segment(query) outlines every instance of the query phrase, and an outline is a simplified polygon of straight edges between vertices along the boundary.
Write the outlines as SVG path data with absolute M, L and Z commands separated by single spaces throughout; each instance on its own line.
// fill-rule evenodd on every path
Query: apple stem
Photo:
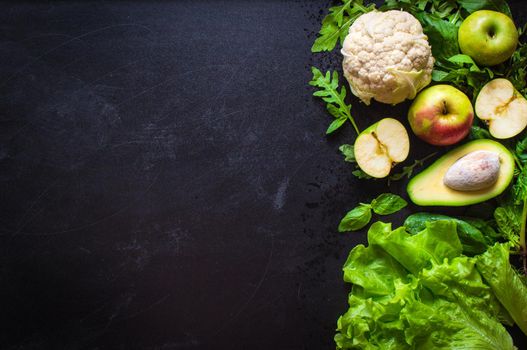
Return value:
M 445 101 L 443 101 L 443 107 L 442 111 L 443 115 L 447 115 L 448 113 L 448 111 L 447 106 Z

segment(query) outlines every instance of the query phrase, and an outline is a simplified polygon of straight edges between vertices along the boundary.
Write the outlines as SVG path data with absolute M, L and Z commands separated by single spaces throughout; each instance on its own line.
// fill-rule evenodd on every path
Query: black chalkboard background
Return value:
M 323 135 L 330 120 L 321 102 L 311 97 L 309 66 L 340 68 L 339 54 L 312 55 L 309 49 L 328 6 L 328 1 L 212 1 L 16 2 L 0 4 L 0 349 L 332 349 L 336 318 L 346 310 L 348 287 L 342 282 L 341 267 L 351 247 L 365 240 L 365 232 L 343 235 L 335 232 L 340 217 L 354 205 L 387 190 L 403 194 L 405 183 L 361 181 L 350 175 L 353 169 L 342 161 L 337 146 L 354 140 L 351 125 L 328 139 Z M 406 103 L 395 108 L 376 104 L 368 109 L 353 98 L 353 112 L 362 128 L 387 115 L 405 120 Z M 433 150 L 414 138 L 412 160 Z M 518 23 L 526 20 L 526 9 L 519 0 L 511 4 Z M 411 206 L 400 215 L 389 219 L 397 224 L 416 207 Z M 485 205 L 460 210 L 485 215 Z M 521 349 L 522 334 L 516 331 L 516 341 Z

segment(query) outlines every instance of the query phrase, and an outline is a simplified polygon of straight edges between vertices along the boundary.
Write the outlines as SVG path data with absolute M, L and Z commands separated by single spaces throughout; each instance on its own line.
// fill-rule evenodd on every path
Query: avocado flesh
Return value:
M 410 180 L 407 187 L 407 191 L 410 198 L 415 204 L 423 206 L 464 206 L 482 202 L 501 194 L 507 187 L 513 178 L 515 165 L 513 157 L 509 151 L 501 144 L 495 141 L 489 140 L 476 140 L 467 143 L 449 152 L 434 162 L 433 164 Z M 480 150 L 484 150 L 498 153 L 500 161 L 500 171 L 497 181 L 491 186 L 485 189 L 474 191 L 460 191 L 454 190 L 444 185 L 443 180 L 447 170 L 458 160 L 469 153 Z

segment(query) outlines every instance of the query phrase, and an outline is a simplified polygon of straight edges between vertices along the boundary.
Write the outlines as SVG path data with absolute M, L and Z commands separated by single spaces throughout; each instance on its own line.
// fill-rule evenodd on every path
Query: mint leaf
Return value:
M 381 215 L 387 215 L 392 214 L 402 209 L 407 206 L 407 202 L 399 196 L 391 193 L 384 193 L 375 198 L 371 203 L 372 208 L 375 213 Z
M 359 230 L 367 225 L 371 219 L 372 215 L 371 210 L 371 206 L 367 204 L 362 203 L 350 211 L 346 214 L 339 224 L 338 231 L 341 232 L 355 231 Z

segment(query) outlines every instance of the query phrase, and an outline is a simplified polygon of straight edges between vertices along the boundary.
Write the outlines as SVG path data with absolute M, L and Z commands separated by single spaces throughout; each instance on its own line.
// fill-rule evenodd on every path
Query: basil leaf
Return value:
M 404 199 L 397 195 L 389 193 L 383 193 L 371 202 L 371 205 L 375 213 L 381 215 L 387 215 L 392 214 L 402 209 L 407 206 L 407 202 Z
M 338 228 L 338 232 L 344 232 L 355 231 L 359 230 L 367 225 L 371 219 L 372 215 L 371 210 L 371 206 L 362 203 L 347 213 L 341 221 Z
M 455 63 L 465 64 L 476 65 L 475 61 L 469 56 L 467 55 L 462 54 L 458 54 L 448 58 L 448 61 Z

